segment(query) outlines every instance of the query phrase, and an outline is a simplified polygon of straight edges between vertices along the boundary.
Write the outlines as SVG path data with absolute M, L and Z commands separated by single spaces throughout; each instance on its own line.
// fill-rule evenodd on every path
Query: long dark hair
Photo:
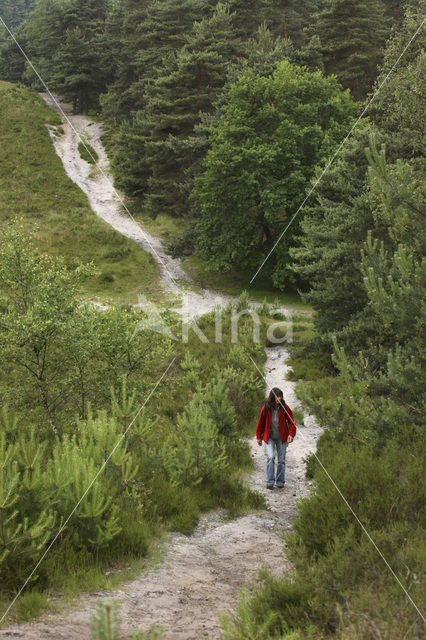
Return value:
M 267 400 L 267 404 L 269 408 L 270 409 L 276 406 L 276 399 L 277 397 L 282 399 L 282 403 L 280 404 L 284 405 L 283 393 L 281 389 L 280 389 L 276 387 L 272 388 L 270 392 Z

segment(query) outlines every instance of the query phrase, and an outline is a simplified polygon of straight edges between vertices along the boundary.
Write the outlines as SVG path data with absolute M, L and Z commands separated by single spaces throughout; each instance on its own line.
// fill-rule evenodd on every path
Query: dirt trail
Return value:
M 269 510 L 250 514 L 230 522 L 219 512 L 205 513 L 193 535 L 171 534 L 167 540 L 165 557 L 158 567 L 142 573 L 136 580 L 126 583 L 117 591 L 86 594 L 74 604 L 71 610 L 60 614 L 48 614 L 33 624 L 16 625 L 0 631 L 0 638 L 21 638 L 25 640 L 65 639 L 82 640 L 89 638 L 89 620 L 99 598 L 116 599 L 120 605 L 123 637 L 128 637 L 131 630 L 140 628 L 146 631 L 154 624 L 164 627 L 166 640 L 215 640 L 221 637 L 217 614 L 235 607 L 238 590 L 250 581 L 262 566 L 268 566 L 276 575 L 291 567 L 283 552 L 282 532 L 291 528 L 297 509 L 297 500 L 307 494 L 308 487 L 304 477 L 304 458 L 314 450 L 321 431 L 312 416 L 305 416 L 304 425 L 299 425 L 296 438 L 288 448 L 286 466 L 286 487 L 282 490 L 268 491 L 265 486 L 265 454 L 254 438 L 249 442 L 256 468 L 247 480 L 252 488 L 264 494 Z M 77 147 L 78 138 L 72 127 L 80 133 L 85 133 L 89 142 L 99 155 L 101 166 L 108 176 L 108 160 L 100 142 L 101 126 L 82 116 L 69 116 L 73 125 L 64 124 L 65 135 L 58 138 L 51 132 L 53 141 L 68 174 L 87 194 L 95 212 L 117 230 L 135 241 L 157 259 L 164 258 L 168 270 L 160 265 L 161 274 L 169 291 L 174 292 L 173 278 L 187 278 L 178 262 L 165 255 L 159 240 L 148 235 L 120 212 L 120 205 L 110 180 L 104 177 L 89 178 L 90 166 L 80 158 Z M 267 357 L 265 371 L 267 388 L 278 386 L 283 389 L 285 399 L 292 408 L 299 405 L 294 393 L 294 383 L 286 380 L 288 353 L 282 345 L 266 349 Z M 207 290 L 198 294 L 190 293 L 183 297 L 183 307 L 192 316 L 208 312 L 218 303 L 225 303 L 229 297 Z M 47 103 L 55 108 L 50 97 L 45 96 Z
M 265 488 L 265 460 L 264 447 L 260 448 L 254 437 L 250 443 L 256 471 L 248 478 L 250 486 L 265 495 L 269 510 L 253 513 L 232 521 L 225 521 L 221 512 L 205 513 L 193 535 L 171 534 L 166 543 L 167 551 L 161 565 L 140 575 L 136 580 L 123 584 L 119 591 L 85 594 L 71 610 L 61 614 L 51 614 L 32 624 L 18 625 L 0 631 L 0 638 L 18 638 L 26 640 L 84 640 L 89 638 L 89 619 L 99 599 L 116 599 L 120 605 L 122 624 L 122 637 L 127 638 L 132 630 L 140 628 L 146 631 L 154 624 L 164 627 L 166 640 L 218 640 L 221 636 L 217 615 L 234 607 L 239 589 L 249 582 L 262 566 L 268 566 L 276 576 L 291 567 L 283 552 L 282 532 L 290 529 L 297 509 L 297 500 L 306 495 L 308 488 L 304 476 L 304 457 L 314 449 L 320 430 L 312 416 L 307 416 L 294 441 L 288 448 L 286 463 L 286 485 L 284 489 L 270 491 Z M 293 382 L 284 380 L 288 369 L 285 363 L 288 354 L 282 346 L 267 349 L 266 373 L 267 387 L 280 386 L 290 406 L 297 406 Z

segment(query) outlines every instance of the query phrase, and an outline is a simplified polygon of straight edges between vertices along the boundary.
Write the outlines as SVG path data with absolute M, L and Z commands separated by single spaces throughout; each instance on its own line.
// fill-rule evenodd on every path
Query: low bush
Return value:
M 191 226 L 165 243 L 165 251 L 174 258 L 184 257 L 194 254 L 197 237 L 195 226 Z
M 98 162 L 99 157 L 97 153 L 90 144 L 86 141 L 80 141 L 78 144 L 78 150 L 81 158 L 90 164 L 94 165 Z

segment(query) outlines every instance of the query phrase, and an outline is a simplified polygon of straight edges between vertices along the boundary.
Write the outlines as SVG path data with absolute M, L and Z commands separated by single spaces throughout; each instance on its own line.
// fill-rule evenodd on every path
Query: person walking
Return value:
M 287 445 L 291 443 L 296 433 L 296 427 L 291 409 L 285 402 L 283 398 L 283 393 L 279 388 L 275 387 L 270 392 L 267 400 L 262 407 L 256 430 L 256 437 L 259 446 L 262 446 L 262 442 L 265 442 L 266 462 L 266 487 L 273 490 L 274 484 L 278 488 L 283 488 L 285 484 L 285 461 Z M 275 476 L 275 447 L 277 452 L 277 467 Z

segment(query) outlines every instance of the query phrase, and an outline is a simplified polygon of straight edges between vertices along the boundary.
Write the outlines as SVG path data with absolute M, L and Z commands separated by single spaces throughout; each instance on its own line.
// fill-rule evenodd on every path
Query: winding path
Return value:
M 165 544 L 166 554 L 159 565 L 141 574 L 137 579 L 123 584 L 119 591 L 86 594 L 74 602 L 71 609 L 61 614 L 45 614 L 41 620 L 0 630 L 0 638 L 20 638 L 26 640 L 84 640 L 89 638 L 89 620 L 99 598 L 116 599 L 120 606 L 123 637 L 127 638 L 132 630 L 140 628 L 146 631 L 154 624 L 164 627 L 166 640 L 215 640 L 221 637 L 217 614 L 234 607 L 239 589 L 249 582 L 262 566 L 268 566 L 276 576 L 291 567 L 283 552 L 282 532 L 290 529 L 297 510 L 297 500 L 307 494 L 308 488 L 305 478 L 304 458 L 313 451 L 321 431 L 312 416 L 305 416 L 304 423 L 298 426 L 298 433 L 287 454 L 286 487 L 282 490 L 267 491 L 264 482 L 265 464 L 264 451 L 254 438 L 249 442 L 256 469 L 247 479 L 250 487 L 264 494 L 269 509 L 228 521 L 217 511 L 203 515 L 193 535 L 171 534 Z M 168 276 L 183 278 L 179 263 L 164 255 L 159 240 L 150 236 L 148 244 L 142 230 L 122 214 L 110 180 L 103 176 L 93 179 L 89 178 L 90 166 L 80 159 L 77 148 L 78 138 L 73 128 L 87 135 L 87 139 L 99 155 L 102 166 L 108 176 L 108 162 L 100 141 L 101 126 L 82 116 L 70 116 L 72 125 L 64 124 L 65 135 L 60 138 L 51 135 L 68 174 L 87 194 L 95 212 L 120 232 L 133 239 L 148 252 L 155 246 L 154 258 L 165 257 L 167 269 L 161 272 L 167 287 L 173 291 L 173 282 Z M 294 392 L 294 383 L 286 380 L 288 354 L 283 345 L 266 349 L 265 375 L 267 388 L 278 386 L 283 389 L 286 400 L 292 407 L 299 405 Z M 193 294 L 185 302 L 194 313 L 201 314 L 210 310 L 218 302 L 228 300 L 214 292 L 203 291 L 201 295 Z

